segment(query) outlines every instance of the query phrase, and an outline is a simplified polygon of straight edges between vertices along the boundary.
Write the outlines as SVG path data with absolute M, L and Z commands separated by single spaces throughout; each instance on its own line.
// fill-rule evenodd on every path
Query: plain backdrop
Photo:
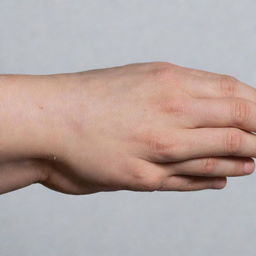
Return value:
M 186 66 L 232 75 L 253 86 L 256 81 L 256 1 L 252 0 L 133 0 L 0 0 L 0 73 L 22 73 L 41 74 L 78 71 L 120 65 L 134 62 L 167 61 Z M 228 187 L 222 191 L 207 191 L 187 193 L 173 192 L 156 192 L 150 193 L 128 192 L 112 192 L 81 196 L 69 196 L 50 191 L 38 184 L 15 192 L 0 196 L 0 256 L 78 256 L 82 255 L 105 256 L 169 255 L 180 256 L 223 256 L 254 256 L 256 248 L 256 184 L 255 175 L 246 177 L 229 179 Z

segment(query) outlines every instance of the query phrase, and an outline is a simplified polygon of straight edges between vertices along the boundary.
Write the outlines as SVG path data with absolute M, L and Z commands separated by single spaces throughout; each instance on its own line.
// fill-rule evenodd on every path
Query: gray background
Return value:
M 139 62 L 159 60 L 172 62 L 178 64 L 232 75 L 252 85 L 256 83 L 256 20 L 255 16 L 256 1 L 252 0 L 134 0 L 123 1 L 119 0 L 0 0 L 0 73 L 28 73 L 39 74 L 67 72 Z M 0 255 L 42 256 L 91 255 L 117 256 L 156 255 L 194 256 L 217 255 L 255 255 L 256 245 L 256 186 L 255 175 L 248 177 L 230 179 L 228 187 L 223 191 L 206 191 L 195 193 L 164 192 L 144 193 L 125 192 L 101 193 L 88 196 L 68 196 L 53 192 L 37 185 L 15 192 L 0 196 Z

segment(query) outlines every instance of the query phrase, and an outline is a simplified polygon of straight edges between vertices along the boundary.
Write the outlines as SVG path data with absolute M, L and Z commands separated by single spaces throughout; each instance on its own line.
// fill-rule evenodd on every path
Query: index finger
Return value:
M 190 71 L 190 73 L 193 77 L 193 82 L 187 85 L 186 89 L 193 97 L 198 98 L 209 98 L 238 97 L 242 98 L 256 102 L 256 89 L 251 86 L 247 84 L 242 82 L 234 77 L 227 75 L 219 74 L 208 72 L 197 70 Z

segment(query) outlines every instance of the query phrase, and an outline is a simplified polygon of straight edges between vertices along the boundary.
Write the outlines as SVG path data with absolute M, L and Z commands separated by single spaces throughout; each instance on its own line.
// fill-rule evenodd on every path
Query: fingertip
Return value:
M 255 164 L 253 159 L 248 159 L 244 164 L 244 170 L 245 174 L 249 174 L 253 173 L 253 172 L 255 168 Z
M 213 183 L 213 188 L 216 189 L 221 189 L 225 188 L 227 183 L 227 179 L 225 178 L 216 178 Z

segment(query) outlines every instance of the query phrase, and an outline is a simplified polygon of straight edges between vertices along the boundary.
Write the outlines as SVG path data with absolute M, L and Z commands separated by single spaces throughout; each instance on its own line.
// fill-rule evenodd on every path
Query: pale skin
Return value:
M 0 178 L 0 193 L 6 193 L 36 183 L 40 183 L 47 187 L 60 192 L 71 194 L 88 194 L 103 191 L 130 190 L 137 191 L 191 191 L 207 189 L 221 189 L 225 187 L 227 177 L 248 175 L 254 171 L 254 163 L 252 157 L 256 157 L 256 136 L 250 132 L 256 131 L 256 89 L 228 76 L 186 68 L 167 63 L 154 63 L 136 64 L 113 68 L 75 73 L 42 76 L 20 75 L 0 75 L 0 119 L 1 123 Z

